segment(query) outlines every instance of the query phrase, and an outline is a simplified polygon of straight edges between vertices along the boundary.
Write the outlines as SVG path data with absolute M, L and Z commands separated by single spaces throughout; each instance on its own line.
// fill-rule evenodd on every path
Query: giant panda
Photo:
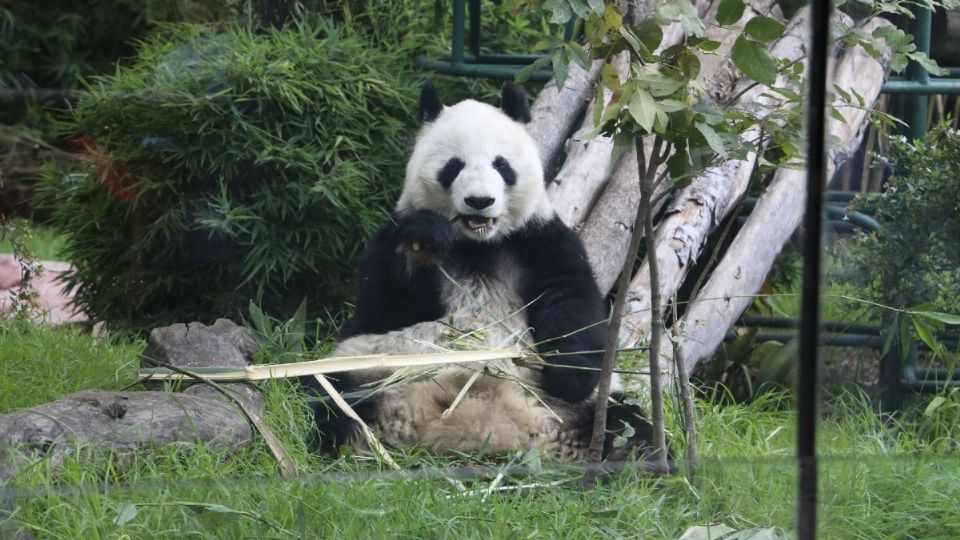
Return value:
M 500 108 L 469 99 L 444 107 L 429 80 L 422 88 L 419 111 L 422 124 L 407 165 L 403 189 L 390 220 L 373 236 L 360 258 L 357 270 L 355 316 L 343 324 L 333 356 L 425 353 L 459 347 L 489 348 L 520 344 L 542 355 L 543 363 L 498 362 L 447 366 L 403 376 L 414 381 L 399 385 L 383 384 L 396 374 L 386 370 L 367 370 L 331 375 L 336 388 L 347 395 L 369 394 L 353 403 L 356 411 L 388 444 L 400 447 L 422 446 L 433 452 L 502 452 L 537 448 L 561 460 L 585 460 L 591 436 L 599 371 L 608 333 L 606 303 L 595 283 L 582 242 L 555 214 L 547 195 L 540 155 L 524 125 L 532 119 L 524 92 L 510 83 L 504 86 Z M 622 459 L 634 447 L 646 455 L 653 431 L 638 407 L 624 403 L 616 387 L 608 408 L 605 459 Z M 321 446 L 332 450 L 344 444 L 363 447 L 358 423 L 324 406 L 314 410 Z M 472 385 L 450 411 L 451 406 L 466 384 Z M 615 434 L 631 435 L 614 444 Z M 303 381 L 316 389 L 316 380 Z

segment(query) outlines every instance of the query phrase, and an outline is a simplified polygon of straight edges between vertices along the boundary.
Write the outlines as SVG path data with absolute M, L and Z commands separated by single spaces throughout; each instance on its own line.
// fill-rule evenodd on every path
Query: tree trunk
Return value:
M 58 464 L 74 448 L 81 447 L 89 453 L 130 452 L 153 446 L 182 442 L 207 444 L 216 449 L 227 450 L 245 446 L 251 442 L 252 434 L 250 426 L 243 415 L 236 407 L 210 388 L 203 386 L 194 386 L 182 393 L 140 391 L 136 392 L 84 391 L 64 396 L 56 401 L 6 414 L 0 416 L 0 448 L 15 448 L 25 452 L 38 451 Z M 253 411 L 263 406 L 259 395 L 253 390 L 242 385 L 226 385 L 246 403 L 256 404 Z M 6 466 L 0 468 L 5 477 L 0 477 L 0 485 L 16 472 L 16 458 L 8 454 Z
M 599 193 L 608 180 L 611 166 L 613 139 L 603 136 L 589 137 L 590 133 L 595 129 L 592 112 L 596 103 L 596 95 L 587 106 L 584 123 L 565 144 L 566 158 L 562 167 L 553 179 L 548 188 L 553 205 L 559 217 L 569 226 L 576 231 L 580 230 Z M 629 61 L 627 55 L 621 53 L 611 63 L 617 70 L 621 80 L 625 80 L 629 73 Z M 604 104 L 609 100 L 611 93 L 604 89 L 603 96 Z
M 717 266 L 688 308 L 680 323 L 681 357 L 688 371 L 692 371 L 698 362 L 710 355 L 722 341 L 726 331 L 753 301 L 753 295 L 759 290 L 777 255 L 800 223 L 804 209 L 806 172 L 790 169 L 780 169 L 775 175 L 770 185 L 762 195 L 739 233 L 727 249 Z M 860 94 L 868 107 L 875 103 L 887 72 L 887 65 L 872 58 L 859 46 L 846 52 L 835 67 L 833 82 L 847 92 Z M 827 125 L 828 134 L 837 137 L 849 151 L 828 153 L 827 179 L 847 157 L 855 152 L 868 125 L 868 112 L 862 109 L 841 106 L 838 111 L 846 118 L 844 123 L 829 117 Z M 878 27 L 890 25 L 886 20 L 874 19 L 863 30 L 869 33 Z
M 631 232 L 629 225 L 633 221 L 640 195 L 637 181 L 636 157 L 632 149 L 619 162 L 582 226 L 578 225 L 599 287 L 604 294 L 611 289 L 622 266 Z M 702 68 L 697 80 L 710 95 L 719 98 L 731 96 L 738 75 L 731 61 L 716 55 L 701 55 Z M 763 14 L 782 19 L 779 8 L 773 0 L 754 0 L 746 9 L 741 21 L 726 28 L 710 26 L 707 31 L 708 38 L 721 42 L 719 51 L 728 53 L 736 37 L 740 35 L 745 21 L 754 14 Z M 671 45 L 678 42 L 682 36 L 678 23 L 664 29 L 664 45 Z M 665 183 L 656 187 L 654 198 L 660 202 L 653 206 L 654 216 L 658 213 L 664 201 L 658 197 L 671 187 Z M 718 3 L 702 2 L 697 4 L 701 14 L 708 13 L 708 20 L 712 20 Z M 652 139 L 648 137 L 644 144 L 648 155 L 652 147 Z
M 589 70 L 584 70 L 575 61 L 570 64 L 567 78 L 562 89 L 558 89 L 556 81 L 552 80 L 543 88 L 531 106 L 532 122 L 526 127 L 537 144 L 547 180 L 551 179 L 555 171 L 554 165 L 561 149 L 568 136 L 579 124 L 589 101 L 595 95 L 595 86 L 603 62 L 594 61 Z
M 729 161 L 708 169 L 697 177 L 677 196 L 660 225 L 653 245 L 661 271 L 660 297 L 670 297 L 677 291 L 684 281 L 691 265 L 695 264 L 711 232 L 735 207 L 746 192 L 757 158 L 756 153 L 750 153 L 745 160 Z M 651 294 L 649 265 L 643 264 L 631 282 L 621 336 L 621 346 L 634 346 L 648 335 L 650 328 L 650 300 Z M 806 49 L 804 45 L 808 23 L 808 9 L 802 9 L 790 22 L 786 32 L 770 49 L 774 57 L 795 60 L 803 58 Z M 733 106 L 745 108 L 756 107 L 759 102 L 765 107 L 775 107 L 774 98 L 761 96 L 767 91 L 767 86 L 741 81 L 741 92 Z M 754 128 L 740 134 L 741 141 L 753 141 L 760 137 L 759 129 Z M 783 78 L 779 78 L 776 85 L 785 87 L 789 83 Z

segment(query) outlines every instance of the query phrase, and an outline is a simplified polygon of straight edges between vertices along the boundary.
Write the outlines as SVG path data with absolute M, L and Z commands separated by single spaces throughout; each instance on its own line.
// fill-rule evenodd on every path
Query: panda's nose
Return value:
M 481 210 L 490 206 L 495 202 L 495 198 L 491 197 L 474 197 L 466 197 L 464 200 L 467 205 L 477 210 Z

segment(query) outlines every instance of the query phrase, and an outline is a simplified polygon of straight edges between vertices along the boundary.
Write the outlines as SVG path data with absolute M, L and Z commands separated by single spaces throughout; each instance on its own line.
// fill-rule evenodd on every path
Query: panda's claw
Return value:
M 435 212 L 427 210 L 419 210 L 412 213 L 398 216 L 396 220 L 397 232 L 401 249 L 406 251 L 417 252 L 425 251 L 441 257 L 450 251 L 454 242 L 453 230 L 450 221 L 445 217 Z

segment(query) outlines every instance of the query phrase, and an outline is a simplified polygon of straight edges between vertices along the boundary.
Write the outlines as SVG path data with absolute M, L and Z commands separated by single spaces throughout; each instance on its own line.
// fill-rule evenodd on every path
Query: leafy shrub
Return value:
M 927 305 L 927 310 L 960 314 L 960 132 L 941 125 L 930 130 L 925 140 L 912 142 L 902 138 L 892 139 L 890 156 L 883 159 L 891 168 L 893 174 L 882 193 L 869 195 L 856 203 L 857 207 L 876 214 L 883 226 L 877 234 L 860 233 L 853 241 L 851 257 L 866 290 L 873 300 L 899 308 Z
M 118 59 L 131 56 L 135 51 L 132 41 L 145 35 L 156 23 L 181 20 L 206 21 L 223 18 L 237 9 L 230 9 L 231 0 L 88 0 L 84 2 L 47 2 L 35 0 L 5 0 L 0 5 L 0 87 L 14 87 L 77 88 L 83 77 L 112 71 Z
M 137 62 L 113 75 L 95 79 L 88 94 L 77 103 L 66 129 L 88 157 L 88 168 L 77 173 L 49 175 L 41 199 L 53 210 L 52 224 L 69 236 L 64 251 L 76 267 L 65 279 L 76 291 L 76 303 L 93 316 L 117 328 L 136 331 L 181 320 L 211 321 L 221 315 L 237 319 L 252 299 L 277 316 L 289 315 L 305 297 L 315 317 L 324 305 L 338 311 L 352 277 L 352 261 L 364 241 L 383 219 L 401 184 L 409 135 L 413 132 L 416 86 L 393 75 L 405 58 L 372 47 L 362 38 L 341 36 L 329 23 L 319 20 L 255 32 L 235 27 L 221 33 L 195 25 L 174 25 L 141 44 Z

